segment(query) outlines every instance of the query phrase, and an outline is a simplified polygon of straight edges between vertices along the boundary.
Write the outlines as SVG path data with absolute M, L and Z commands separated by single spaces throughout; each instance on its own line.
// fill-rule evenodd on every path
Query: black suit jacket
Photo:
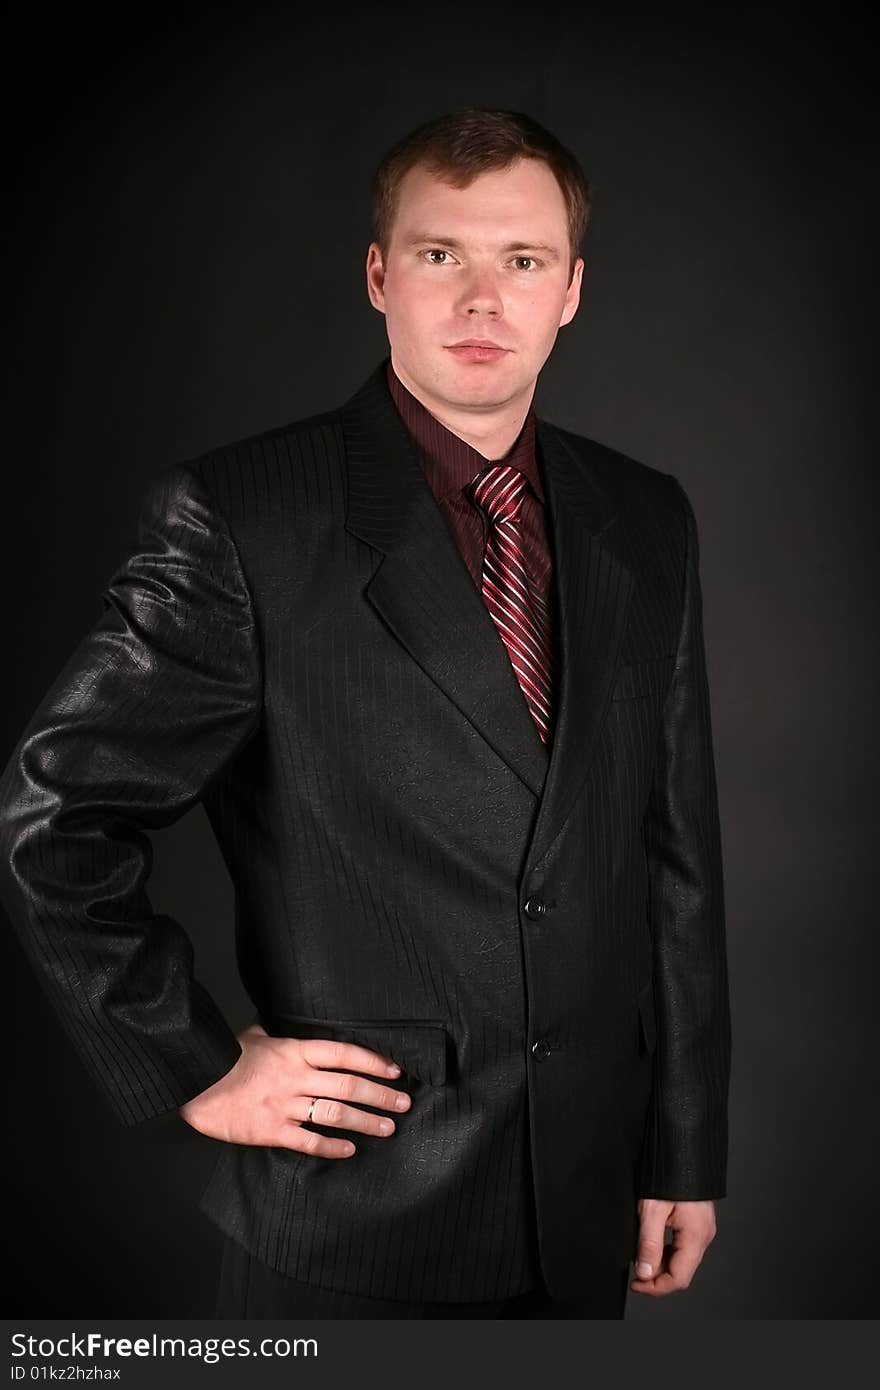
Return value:
M 276 1270 L 329 1287 L 382 1298 L 480 1300 L 514 1295 L 534 1281 L 537 1260 L 552 1294 L 575 1297 L 634 1253 L 638 1196 L 690 1199 L 724 1196 L 730 1038 L 720 842 L 694 513 L 677 479 L 539 419 L 536 438 L 547 495 L 561 646 L 557 725 L 550 752 L 541 743 L 501 639 L 456 546 L 389 395 L 382 364 L 346 406 L 160 471 L 146 492 L 136 544 L 103 593 L 103 613 L 62 670 L 15 747 L 0 784 L 4 900 L 24 946 L 85 1064 L 127 1126 L 174 1109 L 221 1077 L 241 1054 L 234 1033 L 194 974 L 190 939 L 175 918 L 154 912 L 146 889 L 153 831 L 203 801 L 235 886 L 238 966 L 260 1021 L 273 1035 L 349 1038 L 393 1056 L 414 1102 L 390 1140 L 355 1134 L 356 1156 L 334 1161 L 279 1148 L 223 1144 L 201 1208 Z

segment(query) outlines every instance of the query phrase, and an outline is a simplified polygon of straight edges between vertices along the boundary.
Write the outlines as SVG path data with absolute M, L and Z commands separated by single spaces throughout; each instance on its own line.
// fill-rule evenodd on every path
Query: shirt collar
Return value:
M 457 494 L 490 462 L 474 448 L 438 421 L 401 382 L 394 371 L 389 356 L 386 374 L 391 396 L 407 430 L 421 450 L 426 477 L 438 502 Z M 544 493 L 538 469 L 535 445 L 535 411 L 530 407 L 519 436 L 503 460 L 493 460 L 521 470 L 540 501 L 544 503 Z

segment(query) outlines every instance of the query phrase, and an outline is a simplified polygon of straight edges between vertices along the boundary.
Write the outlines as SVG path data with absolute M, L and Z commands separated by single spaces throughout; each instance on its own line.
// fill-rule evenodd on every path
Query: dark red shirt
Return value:
M 387 378 L 391 396 L 409 433 L 418 447 L 419 458 L 435 497 L 478 589 L 482 593 L 482 571 L 486 523 L 481 512 L 463 490 L 490 461 L 439 422 L 402 384 L 388 359 Z M 530 409 L 518 438 L 503 459 L 504 463 L 523 472 L 528 481 L 522 500 L 521 521 L 526 566 L 530 582 L 547 604 L 552 616 L 555 610 L 551 599 L 552 565 L 545 516 L 545 497 L 536 453 L 534 411 Z

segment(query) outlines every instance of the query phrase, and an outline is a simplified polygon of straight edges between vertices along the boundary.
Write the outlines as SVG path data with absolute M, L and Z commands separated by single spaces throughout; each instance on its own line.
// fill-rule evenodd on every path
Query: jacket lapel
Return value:
M 419 463 L 417 452 L 387 391 L 384 362 L 341 411 L 348 466 L 347 530 L 383 555 L 364 591 L 367 600 L 413 658 L 540 801 L 529 858 L 535 863 L 558 832 L 582 783 L 614 675 L 633 574 L 617 548 L 614 505 L 588 469 L 551 425 L 537 421 L 537 440 L 543 463 L 559 620 L 560 651 L 556 722 L 550 752 L 541 742 L 502 641 L 465 564 Z
M 411 655 L 536 797 L 540 795 L 549 759 L 528 710 L 507 653 L 432 492 L 413 445 L 386 387 L 383 364 L 342 411 L 349 481 L 346 529 L 384 555 L 365 589 L 365 597 Z
M 530 865 L 536 866 L 560 831 L 586 777 L 616 675 L 628 607 L 635 582 L 632 559 L 614 503 L 589 465 L 590 441 L 579 441 L 578 453 L 550 423 L 538 419 L 536 433 L 542 461 L 548 509 L 547 523 L 553 555 L 560 652 L 552 752 L 528 855 Z

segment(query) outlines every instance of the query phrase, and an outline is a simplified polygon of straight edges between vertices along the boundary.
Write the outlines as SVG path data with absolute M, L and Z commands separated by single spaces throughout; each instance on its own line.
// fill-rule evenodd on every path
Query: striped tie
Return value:
M 504 464 L 496 464 L 481 472 L 470 485 L 470 496 L 489 522 L 482 571 L 482 590 L 484 601 L 507 649 L 515 672 L 542 741 L 547 742 L 551 718 L 551 659 L 549 613 L 540 595 L 531 589 L 524 562 L 524 547 L 520 519 L 522 499 L 527 480 L 523 472 Z

